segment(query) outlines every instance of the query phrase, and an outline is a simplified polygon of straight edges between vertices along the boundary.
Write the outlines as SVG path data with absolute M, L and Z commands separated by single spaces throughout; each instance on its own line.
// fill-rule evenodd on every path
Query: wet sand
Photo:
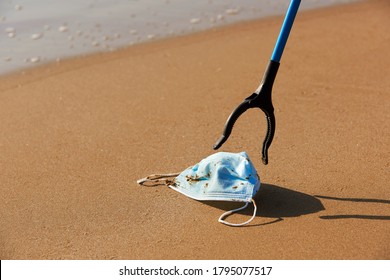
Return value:
M 265 130 L 265 117 L 260 111 L 250 110 L 238 120 L 230 137 L 220 151 L 247 152 L 257 168 L 262 184 L 257 201 L 259 212 L 249 227 L 235 228 L 217 223 L 219 215 L 237 205 L 233 203 L 202 203 L 188 198 L 166 187 L 140 187 L 135 181 L 152 173 L 178 172 L 213 153 L 212 146 L 221 134 L 225 122 L 232 109 L 256 89 L 272 52 L 283 18 L 275 17 L 239 24 L 181 37 L 147 43 L 111 53 L 72 59 L 0 78 L 0 259 L 390 259 L 390 195 L 389 191 L 390 61 L 390 3 L 386 0 L 368 0 L 363 2 L 299 13 L 287 45 L 273 90 L 273 99 L 277 123 L 276 135 L 269 152 L 270 163 L 262 166 L 260 154 Z M 252 208 L 228 218 L 231 223 L 249 219 Z

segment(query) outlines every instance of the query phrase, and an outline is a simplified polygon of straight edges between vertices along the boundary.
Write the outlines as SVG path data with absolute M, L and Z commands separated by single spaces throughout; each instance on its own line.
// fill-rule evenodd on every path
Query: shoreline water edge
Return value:
M 218 0 L 185 1 L 175 0 L 146 1 L 128 0 L 98 0 L 82 1 L 72 0 L 68 1 L 50 0 L 10 0 L 0 2 L 0 39 L 2 43 L 0 47 L 0 75 L 6 74 L 27 68 L 72 57 L 94 53 L 113 51 L 140 43 L 163 38 L 173 37 L 249 20 L 253 20 L 270 16 L 284 14 L 290 2 L 286 0 L 270 1 L 244 0 L 246 1 L 230 0 L 226 1 Z M 335 0 L 331 1 L 311 0 L 302 2 L 301 10 L 317 8 L 333 5 L 353 2 L 357 0 Z

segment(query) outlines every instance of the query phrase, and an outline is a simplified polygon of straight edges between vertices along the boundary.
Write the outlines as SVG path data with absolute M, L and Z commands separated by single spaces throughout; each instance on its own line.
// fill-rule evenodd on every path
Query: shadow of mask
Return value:
M 316 213 L 326 209 L 324 207 L 319 199 L 313 196 L 286 188 L 270 184 L 262 183 L 258 192 L 254 198 L 258 206 L 256 217 L 275 218 L 273 221 L 263 223 L 248 225 L 251 226 L 257 226 L 271 224 L 282 221 L 284 218 L 295 217 Z M 227 202 L 205 201 L 204 203 L 208 205 L 219 209 L 226 210 L 231 209 L 237 206 L 237 202 Z M 251 215 L 253 210 L 247 209 L 241 212 L 241 214 L 246 215 Z
M 357 214 L 341 214 L 337 215 L 326 215 L 320 216 L 320 219 L 332 220 L 345 219 L 356 219 L 377 220 L 385 220 L 390 221 L 390 216 L 388 215 L 377 215 Z M 319 195 L 315 195 L 316 198 L 339 201 L 358 203 L 371 203 L 369 204 L 376 203 L 380 204 L 389 205 L 390 204 L 390 200 L 381 199 L 365 198 L 347 198 L 335 197 Z

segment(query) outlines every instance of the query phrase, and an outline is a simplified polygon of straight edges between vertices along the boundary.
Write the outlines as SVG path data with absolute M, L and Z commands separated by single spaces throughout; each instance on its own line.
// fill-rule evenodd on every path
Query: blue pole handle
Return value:
M 285 47 L 287 40 L 298 10 L 301 0 L 292 0 L 289 7 L 284 20 L 280 33 L 278 38 L 272 55 L 271 60 L 279 63 Z

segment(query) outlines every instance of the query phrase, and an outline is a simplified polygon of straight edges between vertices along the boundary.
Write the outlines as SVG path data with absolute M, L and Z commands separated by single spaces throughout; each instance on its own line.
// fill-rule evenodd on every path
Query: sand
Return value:
M 231 203 L 202 203 L 188 198 L 164 186 L 144 187 L 137 185 L 136 180 L 153 173 L 179 172 L 214 152 L 211 147 L 221 134 L 225 122 L 232 109 L 257 88 L 273 49 L 283 17 L 275 17 L 243 23 L 190 35 L 147 43 L 111 53 L 72 59 L 5 76 L 0 79 L 0 259 L 390 259 L 390 195 L 389 191 L 390 71 L 390 3 L 386 0 L 368 1 L 299 13 L 287 45 L 273 90 L 277 127 L 275 138 L 269 152 L 269 165 L 262 166 L 260 152 L 265 130 L 265 118 L 260 110 L 250 110 L 239 119 L 230 138 L 220 150 L 232 152 L 247 151 L 257 169 L 263 183 L 257 201 L 258 215 L 248 227 L 228 227 L 217 222 L 219 215 L 238 204 Z M 253 210 L 250 206 L 245 212 L 227 218 L 233 223 L 249 219 Z

